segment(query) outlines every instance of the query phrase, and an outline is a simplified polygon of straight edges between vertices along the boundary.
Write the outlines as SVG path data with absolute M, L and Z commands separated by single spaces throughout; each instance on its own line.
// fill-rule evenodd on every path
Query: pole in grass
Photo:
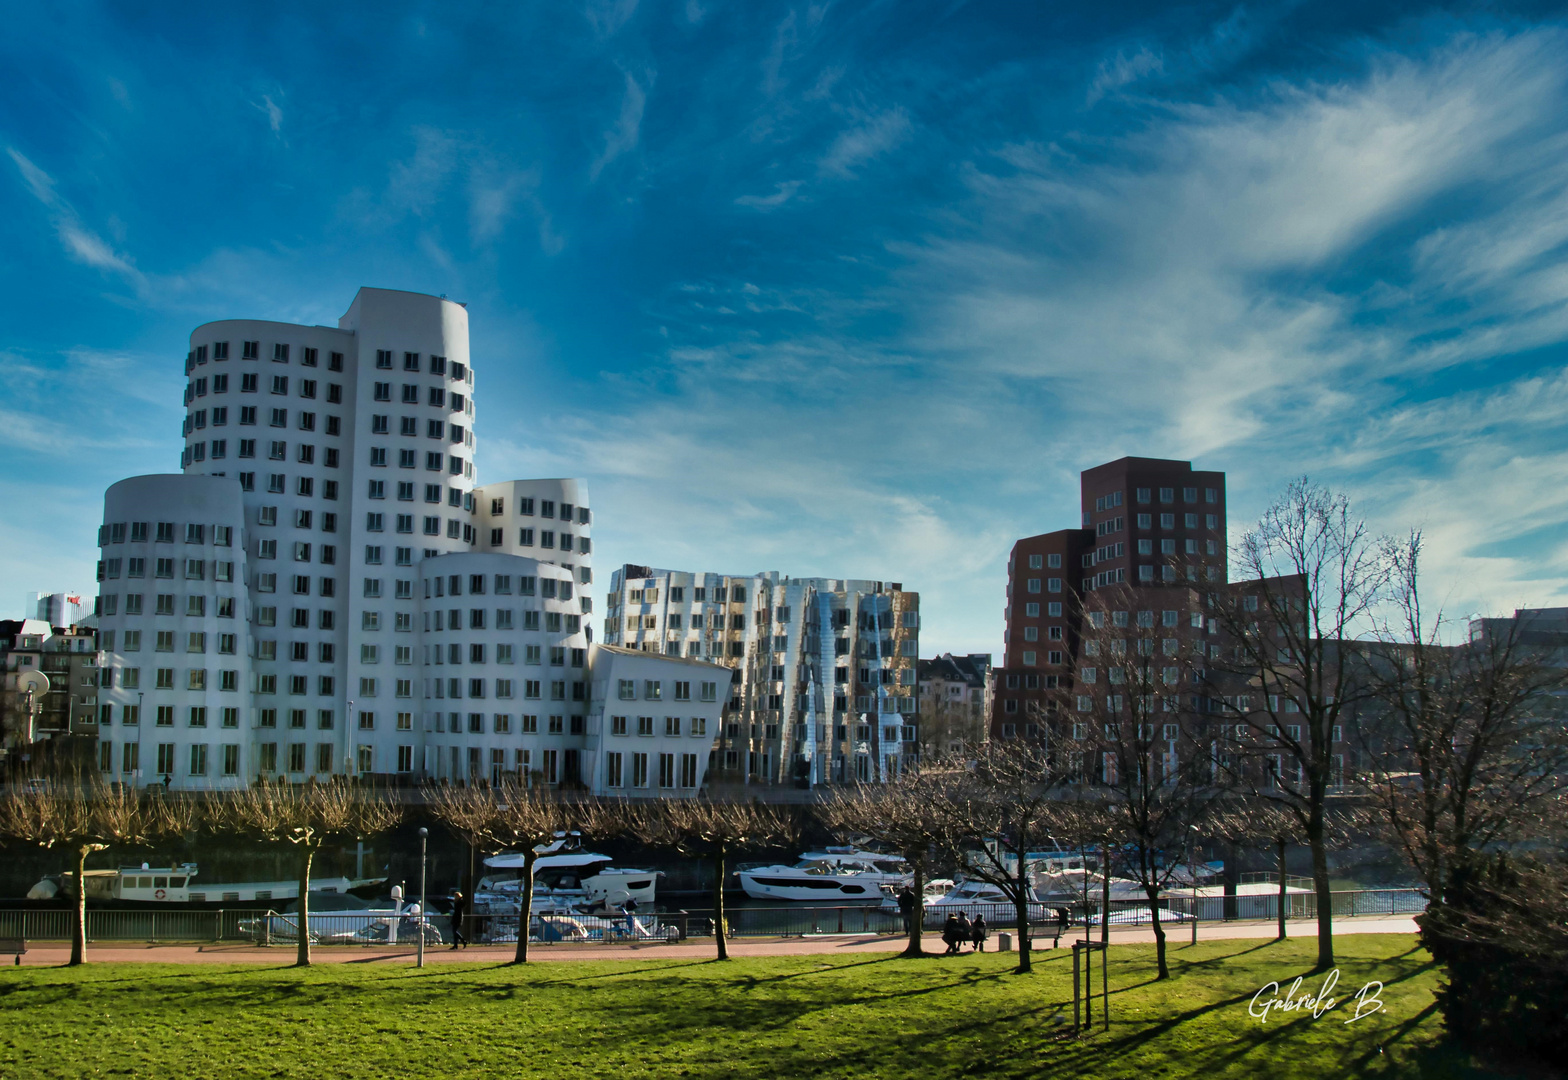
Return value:
M 1191 885 L 1192 890 L 1191 933 L 1191 945 L 1197 945 L 1198 905 L 1197 877 L 1195 867 L 1196 851 L 1194 850 L 1196 845 L 1191 843 L 1191 838 L 1189 838 L 1189 871 L 1192 876 Z M 1189 826 L 1192 832 L 1197 832 L 1197 826 Z
M 417 938 L 416 967 L 424 968 L 424 945 L 427 904 L 426 897 L 426 855 L 428 832 L 427 827 L 420 827 L 418 831 L 421 845 L 420 874 L 420 912 L 416 927 Z

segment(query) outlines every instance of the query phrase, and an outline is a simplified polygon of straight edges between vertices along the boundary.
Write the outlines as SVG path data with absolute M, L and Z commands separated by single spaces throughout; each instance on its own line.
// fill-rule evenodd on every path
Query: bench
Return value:
M 0 938 L 0 955 L 9 954 L 15 956 L 14 965 L 21 965 L 20 956 L 27 952 L 26 941 L 20 938 Z

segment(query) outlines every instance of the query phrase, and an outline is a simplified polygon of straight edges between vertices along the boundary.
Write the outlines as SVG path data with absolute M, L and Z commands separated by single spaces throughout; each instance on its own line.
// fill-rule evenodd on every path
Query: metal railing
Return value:
M 298 937 L 298 914 L 249 909 L 169 910 L 87 910 L 87 936 L 89 943 L 240 943 L 293 947 Z M 868 904 L 847 906 L 732 907 L 725 910 L 728 937 L 772 938 L 843 934 L 901 935 L 906 930 L 900 912 Z M 713 936 L 714 912 L 693 909 L 616 915 L 535 915 L 530 921 L 530 940 L 546 944 L 663 941 Z M 413 946 L 422 932 L 427 944 L 452 943 L 450 916 L 409 917 L 403 914 L 321 912 L 310 915 L 310 935 L 316 945 Z M 1335 917 L 1415 915 L 1425 910 L 1428 900 L 1416 889 L 1335 891 L 1333 910 Z M 0 939 L 67 941 L 71 937 L 74 912 L 68 909 L 0 910 Z M 1200 923 L 1276 919 L 1279 895 L 1272 893 L 1197 897 L 1195 914 Z M 1059 923 L 1059 910 L 1066 908 L 1070 927 L 1098 926 L 1103 916 L 1098 899 L 1029 904 L 1030 927 L 1047 929 Z M 462 933 L 474 943 L 516 943 L 518 916 L 478 914 L 466 917 Z M 1153 919 L 1146 899 L 1112 900 L 1109 913 L 1110 929 L 1147 927 Z M 1173 890 L 1159 896 L 1160 922 L 1187 927 L 1194 914 L 1193 897 Z M 963 904 L 966 916 L 983 915 L 992 931 L 1018 928 L 1014 904 Z M 1288 893 L 1286 917 L 1311 920 L 1318 913 L 1315 893 Z M 949 908 L 926 909 L 923 930 L 940 934 Z

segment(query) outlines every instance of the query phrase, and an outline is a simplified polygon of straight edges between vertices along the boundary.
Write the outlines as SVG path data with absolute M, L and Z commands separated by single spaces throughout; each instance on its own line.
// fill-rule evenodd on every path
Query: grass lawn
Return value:
M 486 964 L 440 964 L 416 972 L 409 964 L 330 964 L 299 972 L 284 968 L 90 964 L 82 968 L 0 968 L 0 1077 L 335 1077 L 748 1077 L 1205 1077 L 1496 1077 L 1445 1046 L 1432 995 L 1438 976 L 1428 957 L 1403 935 L 1363 935 L 1340 938 L 1339 1006 L 1318 1019 L 1296 1012 L 1261 1023 L 1247 1012 L 1255 991 L 1267 981 L 1288 982 L 1311 966 L 1314 942 L 1226 941 L 1171 947 L 1172 980 L 1155 983 L 1152 945 L 1111 950 L 1111 1029 L 1073 1040 L 1070 952 L 1037 951 L 1035 973 L 1016 977 L 1009 953 L 913 961 L 874 957 L 792 957 L 729 961 L 551 962 L 521 970 Z M 1356 990 L 1372 978 L 1384 983 L 1382 1011 L 1347 1026 Z

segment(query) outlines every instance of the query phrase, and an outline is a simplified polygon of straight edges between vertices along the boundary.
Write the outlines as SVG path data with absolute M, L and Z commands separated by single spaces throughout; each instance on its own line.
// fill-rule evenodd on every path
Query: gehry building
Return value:
M 733 783 L 814 787 L 824 783 L 887 780 L 916 755 L 919 595 L 897 583 L 868 580 L 790 577 L 774 571 L 745 575 L 675 571 L 627 564 L 612 574 L 604 626 L 606 642 L 646 654 L 699 659 L 730 668 L 729 713 L 715 748 L 714 777 Z
M 118 779 L 184 788 L 236 787 L 258 777 L 312 778 L 346 774 L 455 781 L 508 775 L 632 796 L 694 794 L 703 781 L 729 675 L 708 664 L 627 655 L 592 642 L 592 517 L 585 483 L 571 479 L 521 480 L 479 486 L 474 468 L 476 411 L 466 308 L 445 298 L 364 287 L 335 328 L 249 320 L 209 322 L 193 331 L 187 357 L 181 474 L 132 477 L 109 488 L 99 540 L 100 722 L 101 759 Z M 615 735 L 603 695 L 606 687 L 649 712 L 657 735 Z

